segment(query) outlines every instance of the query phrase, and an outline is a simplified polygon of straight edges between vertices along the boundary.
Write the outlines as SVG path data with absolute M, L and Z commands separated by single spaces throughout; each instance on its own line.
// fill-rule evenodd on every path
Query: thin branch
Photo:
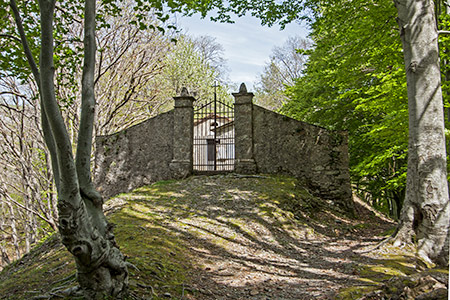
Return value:
M 22 20 L 20 16 L 20 13 L 15 0 L 10 0 L 10 6 L 13 11 L 14 15 L 15 22 L 19 33 L 21 42 L 24 49 L 25 55 L 31 68 L 33 74 L 38 85 L 40 85 L 40 75 L 39 70 L 36 63 L 29 45 L 24 29 Z
M 20 43 L 21 43 L 21 39 L 15 36 L 7 34 L 0 34 L 0 38 L 6 38 L 14 40 Z
M 114 60 L 111 64 L 106 67 L 102 72 L 98 74 L 96 79 L 95 80 L 95 85 L 96 85 L 99 79 L 110 69 L 116 65 L 116 64 L 127 51 L 130 45 L 128 45 Z
M 55 5 L 55 10 L 59 10 L 60 11 L 64 14 L 67 15 L 71 15 L 73 19 L 72 20 L 79 24 L 82 24 L 82 20 L 80 20 L 74 17 L 73 14 L 69 13 L 68 11 L 57 5 Z
M 8 196 L 5 192 L 2 192 L 5 198 L 3 199 L 7 202 L 12 203 L 25 210 L 35 215 L 41 219 L 49 224 L 52 228 L 56 228 L 56 225 L 51 221 L 37 212 L 23 205 L 16 201 L 12 198 Z
M 1 231 L 8 235 L 11 235 L 11 233 L 9 233 L 3 229 L 1 227 L 0 230 Z
M 3 107 L 9 110 L 12 110 L 16 112 L 16 113 L 20 113 L 21 112 L 17 109 L 8 105 L 0 103 L 0 107 Z
M 18 92 L 14 91 L 1 91 L 0 93 L 0 97 L 2 95 L 12 95 L 23 98 L 27 98 L 26 96 Z

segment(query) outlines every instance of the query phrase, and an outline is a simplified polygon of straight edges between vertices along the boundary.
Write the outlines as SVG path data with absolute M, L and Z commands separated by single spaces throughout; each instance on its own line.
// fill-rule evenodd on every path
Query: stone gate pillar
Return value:
M 248 93 L 245 84 L 242 82 L 238 93 L 233 93 L 235 100 L 235 107 L 234 105 L 235 114 L 235 172 L 243 174 L 255 174 L 257 171 L 256 164 L 253 155 L 253 105 L 252 100 L 255 94 L 251 93 Z
M 193 103 L 196 99 L 194 97 L 190 96 L 187 89 L 183 88 L 180 96 L 174 97 L 175 103 L 173 125 L 173 157 L 170 166 L 173 178 L 183 178 L 192 174 L 193 166 Z

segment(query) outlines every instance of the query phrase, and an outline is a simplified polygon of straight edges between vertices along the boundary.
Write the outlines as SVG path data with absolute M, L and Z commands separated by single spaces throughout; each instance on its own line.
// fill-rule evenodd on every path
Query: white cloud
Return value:
M 234 82 L 248 82 L 248 86 L 252 86 L 258 75 L 262 73 L 264 65 L 269 59 L 273 47 L 282 45 L 286 41 L 289 36 L 300 35 L 305 37 L 307 33 L 305 26 L 294 24 L 288 25 L 285 30 L 280 31 L 278 26 L 270 27 L 260 25 L 260 21 L 258 19 L 248 16 L 236 19 L 234 24 L 215 23 L 197 16 L 179 18 L 179 27 L 189 34 L 195 36 L 204 35 L 208 35 L 216 38 L 218 43 L 222 44 L 225 50 L 225 57 L 231 70 L 229 78 Z

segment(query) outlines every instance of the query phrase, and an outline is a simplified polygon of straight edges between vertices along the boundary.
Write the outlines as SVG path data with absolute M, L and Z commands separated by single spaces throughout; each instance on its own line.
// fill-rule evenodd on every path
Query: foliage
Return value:
M 213 58 L 221 55 L 220 47 L 212 51 L 202 51 L 205 47 L 205 37 L 196 39 L 188 36 L 179 36 L 176 43 L 171 49 L 164 61 L 165 68 L 157 80 L 160 84 L 160 88 L 165 92 L 160 96 L 170 99 L 175 96 L 180 94 L 182 88 L 186 87 L 191 94 L 196 98 L 198 103 L 205 103 L 211 100 L 214 90 L 214 85 L 224 76 L 221 72 L 221 68 L 215 66 Z M 225 82 L 220 82 L 220 86 L 218 92 L 220 100 L 231 98 L 227 93 L 227 86 Z M 217 43 L 213 40 L 209 40 L 210 48 L 214 48 Z M 173 104 L 171 100 L 170 104 Z
M 315 11 L 311 37 L 315 44 L 314 49 L 307 52 L 309 59 L 305 73 L 288 92 L 292 101 L 284 107 L 284 112 L 294 117 L 336 130 L 345 130 L 349 132 L 350 163 L 352 179 L 359 191 L 375 206 L 395 217 L 398 215 L 406 183 L 406 155 L 408 147 L 408 112 L 402 50 L 395 19 L 396 11 L 392 1 L 380 1 L 376 5 L 371 1 L 361 1 L 357 5 L 342 1 L 324 2 Z
M 442 79 L 442 90 L 444 102 L 444 105 L 446 109 L 446 121 L 449 122 L 450 120 L 450 35 L 440 35 L 439 40 L 440 56 Z M 447 7 L 442 11 L 440 11 L 438 25 L 440 30 L 450 30 L 450 15 Z M 437 2 L 440 3 L 440 1 Z
M 256 86 L 256 92 L 255 103 L 272 110 L 278 110 L 287 100 L 285 93 L 284 94 L 286 86 L 292 86 L 297 78 L 301 76 L 306 63 L 307 57 L 303 52 L 311 47 L 310 41 L 299 36 L 290 37 L 282 46 L 277 46 L 273 48 L 269 63 L 265 65 L 263 72 L 260 76 Z
M 70 93 L 61 94 L 57 92 L 57 98 L 63 107 L 69 105 L 75 100 L 78 89 L 77 79 L 71 74 L 76 74 L 78 67 L 82 60 L 83 45 L 80 32 L 82 21 L 79 16 L 83 16 L 83 4 L 79 1 L 72 1 L 58 8 L 55 15 L 54 41 L 55 39 L 54 56 L 56 84 L 57 90 L 70 90 Z M 5 77 L 12 76 L 21 80 L 23 84 L 27 83 L 28 78 L 31 74 L 31 70 L 24 52 L 19 33 L 15 23 L 12 9 L 7 0 L 1 0 L 0 6 L 7 8 L 0 13 L 2 20 L 0 23 L 0 43 L 4 59 L 0 59 L 0 76 Z M 40 41 L 39 8 L 37 1 L 17 1 L 17 7 L 21 17 L 27 41 L 30 47 L 34 61 L 39 65 Z M 78 25 L 77 29 L 74 25 Z
M 43 235 L 57 229 L 56 194 L 50 164 L 49 152 L 44 150 L 43 131 L 39 119 L 41 111 L 38 86 L 35 82 L 22 45 L 20 33 L 15 24 L 12 4 L 2 0 L 0 15 L 0 45 L 2 55 L 0 61 L 0 111 L 2 119 L 0 129 L 2 144 L 2 168 L 8 168 L 0 178 L 1 215 L 0 230 L 0 251 L 2 264 L 18 258 L 22 254 L 29 251 L 30 245 Z M 134 124 L 159 112 L 175 93 L 171 90 L 167 95 L 161 88 L 162 70 L 173 63 L 169 60 L 175 50 L 181 51 L 183 44 L 177 46 L 172 39 L 174 26 L 162 23 L 168 18 L 158 8 L 138 7 L 132 0 L 121 3 L 106 0 L 99 3 L 96 16 L 98 53 L 95 80 L 99 113 L 96 134 L 109 133 Z M 73 151 L 75 149 L 80 123 L 82 61 L 84 46 L 82 41 L 84 20 L 83 1 L 73 1 L 68 4 L 58 4 L 55 14 L 53 64 L 54 62 L 56 99 L 63 115 Z M 32 57 L 39 69 L 40 38 L 39 9 L 37 2 L 17 1 L 17 8 L 22 20 L 26 39 L 31 49 Z M 221 75 L 215 68 L 222 70 L 223 63 L 219 46 L 206 38 L 198 46 L 189 44 L 195 55 L 212 55 L 196 60 L 199 65 L 191 66 L 207 74 Z M 188 68 L 191 82 L 196 82 L 194 76 L 200 76 L 199 72 L 192 74 Z M 213 78 L 207 84 L 212 86 Z

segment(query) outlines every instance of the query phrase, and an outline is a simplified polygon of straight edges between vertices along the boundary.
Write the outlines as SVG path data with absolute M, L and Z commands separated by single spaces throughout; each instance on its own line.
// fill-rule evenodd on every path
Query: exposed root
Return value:
M 63 298 L 78 299 L 84 299 L 83 296 L 81 289 L 77 286 L 78 287 L 72 287 L 68 288 L 62 287 L 56 288 L 46 294 L 32 297 L 31 300 L 49 299 L 60 298 L 65 299 Z M 29 293 L 35 293 L 35 291 L 31 292 Z
M 447 299 L 448 291 L 448 277 L 440 278 L 431 273 L 418 273 L 407 276 L 409 277 L 401 276 L 399 277 L 395 276 L 385 282 L 377 290 L 363 296 L 358 300 L 387 299 L 409 299 L 424 300 Z
M 156 292 L 155 292 L 153 287 L 151 285 L 147 285 L 139 283 L 137 283 L 137 286 L 145 289 L 150 289 L 152 294 L 151 293 L 151 297 L 150 299 L 154 298 L 152 297 L 154 296 L 158 296 Z
M 128 294 L 129 298 L 130 298 L 134 300 L 144 300 L 144 299 L 138 296 L 134 293 L 133 292 L 129 292 L 129 296 Z M 150 297 L 152 298 L 145 298 L 146 299 L 145 300 L 149 300 L 153 299 L 153 296 Z
M 68 285 L 66 284 L 70 283 L 76 280 L 76 273 L 74 273 L 64 278 L 53 283 L 53 285 L 56 285 L 63 282 L 69 282 L 65 284 Z
M 393 236 L 389 236 L 389 237 L 383 240 L 373 247 L 367 250 L 359 251 L 353 251 L 359 254 L 364 254 L 369 253 L 378 249 L 392 240 L 393 240 Z
M 137 271 L 140 272 L 139 268 L 133 264 L 127 261 L 125 263 L 128 268 L 132 268 Z
M 52 274 L 57 271 L 67 266 L 68 264 L 68 262 L 65 263 L 60 265 L 53 269 L 48 271 L 51 275 Z
M 152 291 L 152 295 L 153 294 L 157 295 L 156 294 L 153 287 L 151 285 L 147 285 L 139 283 L 137 283 L 137 287 L 138 286 L 142 288 L 149 289 Z

